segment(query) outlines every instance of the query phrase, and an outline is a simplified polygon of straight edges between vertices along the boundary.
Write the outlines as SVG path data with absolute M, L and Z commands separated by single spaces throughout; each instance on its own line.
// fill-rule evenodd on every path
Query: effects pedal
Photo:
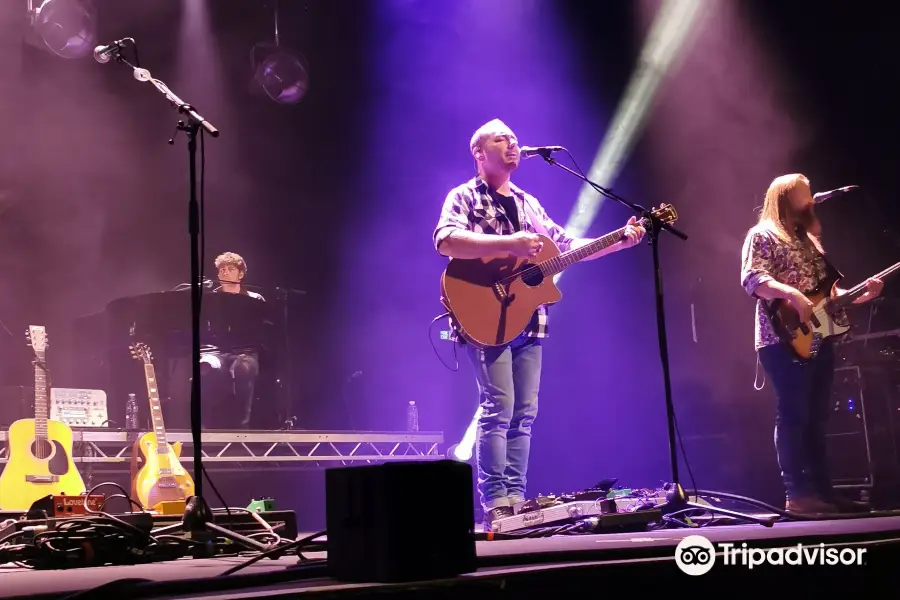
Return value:
M 66 388 L 52 388 L 50 402 L 50 419 L 64 423 L 71 427 L 90 428 L 108 427 L 107 395 L 103 390 L 74 389 Z
M 99 513 L 105 501 L 105 494 L 95 494 L 90 496 L 82 495 L 72 496 L 64 495 L 49 495 L 34 502 L 27 513 L 29 519 L 46 518 L 59 518 L 90 515 L 89 509 L 94 513 Z

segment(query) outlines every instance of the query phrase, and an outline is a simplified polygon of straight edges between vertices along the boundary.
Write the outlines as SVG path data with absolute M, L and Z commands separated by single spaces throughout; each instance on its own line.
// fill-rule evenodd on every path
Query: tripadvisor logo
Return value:
M 743 566 L 750 569 L 761 565 L 784 566 L 807 565 L 833 566 L 844 565 L 863 565 L 866 548 L 838 548 L 826 547 L 825 544 L 809 545 L 798 544 L 784 548 L 751 548 L 745 543 L 726 542 L 714 544 L 705 537 L 698 535 L 684 537 L 676 547 L 675 556 L 676 563 L 680 570 L 689 575 L 702 575 L 708 573 L 719 560 L 724 566 Z

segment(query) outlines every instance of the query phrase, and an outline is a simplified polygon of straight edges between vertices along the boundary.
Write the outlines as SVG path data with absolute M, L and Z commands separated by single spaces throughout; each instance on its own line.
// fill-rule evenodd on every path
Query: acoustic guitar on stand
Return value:
M 130 346 L 132 356 L 143 363 L 153 431 L 144 434 L 133 444 L 131 465 L 132 489 L 132 497 L 146 509 L 152 509 L 162 502 L 175 502 L 184 501 L 189 497 L 194 495 L 194 483 L 189 473 L 184 469 L 179 460 L 182 448 L 180 442 L 169 444 L 166 438 L 166 433 L 151 352 L 146 344 L 139 342 Z M 138 470 L 137 465 L 139 456 L 143 465 Z
M 442 302 L 451 315 L 464 339 L 477 348 L 506 345 L 522 333 L 540 306 L 554 304 L 561 300 L 562 294 L 552 277 L 573 265 L 622 240 L 624 236 L 624 227 L 596 239 L 582 247 L 561 253 L 557 245 L 547 236 L 539 235 L 544 246 L 534 258 L 523 258 L 508 254 L 497 255 L 476 259 L 451 259 L 441 278 Z M 672 206 L 664 204 L 650 214 L 669 225 L 678 219 L 676 211 Z M 646 217 L 637 222 L 646 228 L 651 224 Z
M 801 323 L 799 314 L 786 300 L 778 299 L 771 302 L 766 307 L 769 318 L 775 332 L 784 344 L 791 348 L 797 357 L 804 359 L 815 358 L 823 342 L 828 338 L 842 335 L 849 331 L 850 326 L 843 324 L 844 320 L 834 318 L 855 300 L 866 292 L 867 286 L 865 282 L 859 284 L 839 296 L 835 294 L 839 278 L 831 277 L 823 281 L 816 290 L 806 295 L 813 304 L 811 322 Z M 872 278 L 882 280 L 900 268 L 899 262 L 877 274 Z
M 72 459 L 73 431 L 68 425 L 48 418 L 49 408 L 49 373 L 46 360 L 47 336 L 44 326 L 30 326 L 27 335 L 29 344 L 34 354 L 34 419 L 21 419 L 12 423 L 8 432 L 8 461 L 0 477 L 0 509 L 12 511 L 28 511 L 36 501 L 51 495 L 77 496 L 86 493 L 85 484 Z

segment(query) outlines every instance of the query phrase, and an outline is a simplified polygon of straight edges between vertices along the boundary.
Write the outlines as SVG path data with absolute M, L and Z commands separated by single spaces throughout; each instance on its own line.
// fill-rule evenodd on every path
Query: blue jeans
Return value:
M 826 462 L 826 431 L 834 372 L 834 349 L 832 344 L 826 340 L 815 358 L 808 360 L 798 360 L 781 344 L 770 345 L 759 350 L 760 361 L 773 386 L 777 402 L 775 436 L 775 445 L 786 493 L 788 499 L 815 496 L 827 501 L 834 493 Z
M 479 423 L 476 450 L 478 485 L 482 505 L 485 511 L 502 506 L 510 506 L 525 499 L 526 480 L 531 438 L 531 426 L 537 414 L 542 358 L 542 347 L 539 339 L 522 336 L 504 347 L 481 350 L 467 345 L 467 351 L 476 373 L 482 415 Z

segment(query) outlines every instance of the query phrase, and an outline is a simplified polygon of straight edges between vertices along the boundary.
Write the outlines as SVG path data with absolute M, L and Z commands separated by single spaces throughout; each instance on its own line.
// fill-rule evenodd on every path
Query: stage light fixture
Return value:
M 255 65 L 254 79 L 270 99 L 281 104 L 297 104 L 304 98 L 309 86 L 309 74 L 308 65 L 304 57 L 296 55 L 277 46 L 266 44 L 257 44 L 254 54 L 260 51 L 268 51 L 268 55 Z
M 37 0 L 29 0 L 28 5 L 29 18 L 34 34 L 38 36 L 46 49 L 58 56 L 68 59 L 77 59 L 90 55 L 96 43 L 96 24 L 94 6 L 88 0 L 44 0 L 37 5 Z
M 283 47 L 280 42 L 279 23 L 279 5 L 277 0 L 274 5 L 274 27 L 275 43 L 257 43 L 251 51 L 251 66 L 253 73 L 252 86 L 261 89 L 272 100 L 281 104 L 297 104 L 304 98 L 309 87 L 309 66 L 305 57 L 301 54 L 293 52 Z
M 468 462 L 472 457 L 473 453 L 473 449 L 471 445 L 467 446 L 462 446 L 459 444 L 453 444 L 447 451 L 446 458 L 461 462 Z

